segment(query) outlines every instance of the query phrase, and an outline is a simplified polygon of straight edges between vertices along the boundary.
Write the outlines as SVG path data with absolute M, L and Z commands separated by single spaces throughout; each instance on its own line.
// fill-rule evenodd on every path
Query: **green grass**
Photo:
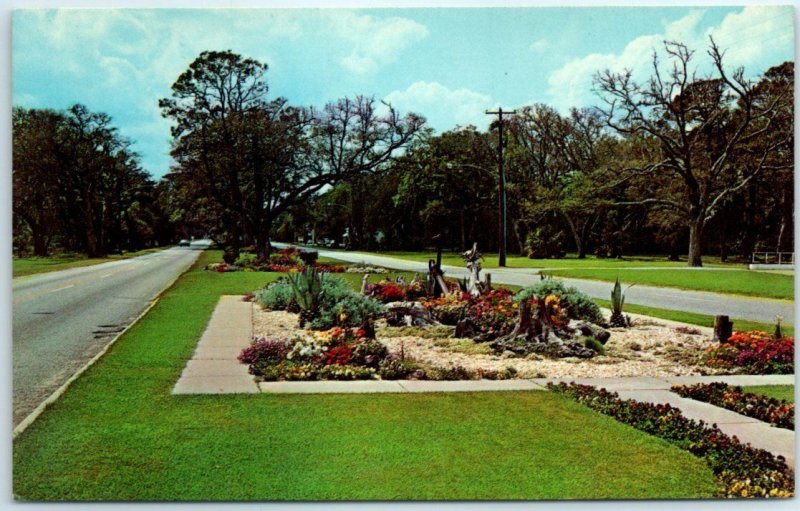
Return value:
M 794 403 L 794 385 L 766 385 L 762 386 L 749 386 L 743 387 L 744 391 L 749 393 L 758 394 Z
M 142 500 L 429 499 L 702 498 L 712 496 L 715 479 L 703 461 L 679 449 L 586 408 L 565 397 L 547 392 L 455 393 L 389 395 L 265 395 L 171 396 L 170 391 L 192 352 L 220 295 L 250 292 L 279 275 L 252 272 L 218 273 L 198 270 L 220 256 L 209 252 L 163 296 L 150 313 L 132 328 L 13 444 L 13 491 L 20 500 Z
M 682 311 L 671 310 L 626 303 L 624 306 L 624 313 L 631 313 L 707 327 L 713 327 L 714 321 L 714 316 Z M 742 319 L 732 318 L 733 326 L 735 331 L 761 330 L 770 333 L 774 331 L 774 324 L 770 323 L 758 322 Z M 782 324 L 782 331 L 785 336 L 794 336 L 793 325 Z M 610 300 L 594 299 L 592 300 L 600 306 L 607 308 L 611 307 Z
M 563 259 L 532 259 L 521 256 L 507 256 L 507 267 L 514 268 L 534 268 L 539 269 L 624 268 L 646 267 L 685 268 L 687 264 L 686 260 L 678 261 L 669 261 L 666 257 L 654 256 L 629 256 L 621 259 L 611 258 L 598 258 L 594 256 L 588 256 L 584 259 L 578 259 L 575 254 L 569 254 Z M 435 251 L 387 251 L 383 252 L 351 252 L 377 255 L 415 261 L 426 262 L 430 259 L 435 259 Z M 719 258 L 709 257 L 704 257 L 704 265 L 746 269 L 746 265 L 735 263 L 720 263 Z M 463 266 L 464 261 L 459 253 L 443 253 L 442 263 L 446 265 Z M 498 255 L 494 253 L 483 253 L 482 268 L 498 268 Z
M 683 270 L 666 268 L 657 270 L 615 269 L 580 269 L 547 271 L 550 275 L 562 277 L 608 281 L 612 282 L 618 277 L 625 286 L 635 284 L 732 294 L 744 295 L 786 300 L 793 300 L 794 276 L 762 272 L 723 270 Z
M 12 263 L 13 277 L 23 276 L 47 272 L 94 265 L 102 263 L 135 257 L 163 250 L 167 247 L 158 247 L 160 248 L 147 249 L 134 252 L 127 252 L 119 255 L 115 254 L 100 258 L 88 258 L 84 255 L 80 254 L 70 254 L 56 255 L 49 257 L 38 257 L 20 258 L 14 257 Z

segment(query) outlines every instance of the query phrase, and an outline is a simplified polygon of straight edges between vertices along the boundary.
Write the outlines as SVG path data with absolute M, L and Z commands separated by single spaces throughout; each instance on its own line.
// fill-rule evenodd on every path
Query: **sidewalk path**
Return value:
M 258 393 L 259 389 L 252 376 L 248 374 L 247 366 L 238 362 L 237 357 L 242 349 L 250 345 L 252 337 L 252 303 L 242 301 L 242 296 L 222 296 L 216 307 L 192 357 L 188 362 L 172 391 L 173 394 L 217 394 L 240 393 Z
M 787 324 L 794 324 L 794 302 L 762 298 L 741 296 L 640 285 L 625 290 L 626 303 L 630 303 L 659 308 L 691 312 L 708 315 L 728 315 L 729 317 L 771 323 L 777 314 L 782 316 Z M 333 258 L 352 263 L 360 263 L 406 271 L 427 273 L 427 263 L 377 255 L 342 251 L 334 251 L 314 248 L 321 256 Z M 483 273 L 491 273 L 493 283 L 523 286 L 533 285 L 541 280 L 537 269 L 525 268 L 485 269 Z M 613 283 L 590 280 L 557 277 L 569 286 L 573 286 L 594 298 L 609 299 Z M 447 277 L 464 278 L 468 275 L 466 268 L 446 265 L 442 265 Z M 273 243 L 277 246 L 287 246 L 280 243 Z

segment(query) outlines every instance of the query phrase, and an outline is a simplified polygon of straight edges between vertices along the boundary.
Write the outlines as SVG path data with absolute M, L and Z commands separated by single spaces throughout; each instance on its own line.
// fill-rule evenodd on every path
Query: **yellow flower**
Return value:
M 513 308 L 516 309 L 519 307 L 519 304 L 515 302 L 514 304 L 513 302 Z
M 339 317 L 340 321 L 344 321 L 346 320 L 348 316 L 346 314 L 342 313 Z

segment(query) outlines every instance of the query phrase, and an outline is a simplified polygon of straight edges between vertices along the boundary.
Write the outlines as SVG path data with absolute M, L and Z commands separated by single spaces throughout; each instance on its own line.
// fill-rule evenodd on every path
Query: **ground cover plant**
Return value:
M 219 258 L 219 251 L 207 253 L 164 294 L 148 315 L 135 325 L 24 433 L 13 441 L 13 492 L 17 499 L 49 501 L 72 500 L 153 501 L 489 499 L 708 498 L 714 493 L 713 473 L 700 460 L 663 441 L 627 427 L 559 395 L 546 392 L 454 393 L 379 395 L 266 395 L 174 396 L 169 393 L 191 355 L 220 296 L 247 293 L 280 275 L 242 272 L 221 274 L 202 271 L 205 265 Z
M 726 341 L 710 347 L 706 355 L 708 366 L 726 369 L 736 372 L 751 374 L 794 374 L 794 339 L 790 337 L 777 337 L 760 331 L 750 331 L 746 332 L 736 332 Z
M 714 382 L 709 384 L 681 385 L 674 385 L 671 390 L 682 396 L 705 402 L 728 409 L 743 415 L 767 422 L 776 426 L 794 430 L 794 404 L 789 402 L 761 395 L 743 391 L 742 387 L 734 386 L 733 387 L 721 382 Z
M 754 448 L 722 433 L 717 427 L 685 418 L 678 409 L 666 404 L 641 403 L 634 400 L 621 400 L 616 393 L 586 385 L 561 383 L 557 385 L 550 383 L 548 389 L 568 395 L 576 401 L 633 427 L 673 443 L 705 460 L 716 476 L 718 485 L 717 497 L 792 497 L 794 492 L 794 474 L 782 457 L 773 455 L 767 451 Z

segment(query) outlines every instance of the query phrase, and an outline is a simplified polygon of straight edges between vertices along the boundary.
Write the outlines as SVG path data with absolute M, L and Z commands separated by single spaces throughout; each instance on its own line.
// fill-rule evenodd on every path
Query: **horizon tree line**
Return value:
M 261 258 L 269 257 L 272 239 L 292 241 L 314 235 L 344 242 L 352 249 L 419 249 L 431 246 L 433 235 L 440 235 L 445 248 L 464 251 L 476 240 L 484 251 L 497 250 L 497 125 L 485 130 L 463 125 L 436 135 L 420 114 L 403 113 L 366 95 L 339 99 L 320 109 L 290 105 L 287 99 L 268 95 L 267 64 L 226 51 L 203 51 L 174 82 L 171 96 L 158 101 L 163 116 L 173 122 L 173 167 L 157 184 L 142 169 L 128 142 L 117 134 L 109 117 L 76 105 L 65 112 L 14 108 L 14 233 L 17 246 L 32 246 L 34 255 L 46 255 L 51 247 L 98 256 L 114 251 L 174 242 L 177 235 L 208 235 L 224 248 L 226 261 L 233 263 L 247 246 Z M 508 120 L 505 152 L 510 252 L 536 257 L 559 257 L 572 250 L 581 258 L 591 253 L 604 257 L 660 252 L 674 259 L 688 252 L 688 264 L 698 267 L 712 248 L 722 258 L 746 256 L 758 248 L 780 250 L 793 245 L 793 62 L 773 66 L 758 81 L 746 80 L 743 68 L 728 70 L 723 63 L 723 53 L 711 39 L 708 51 L 714 71 L 699 77 L 694 68 L 695 52 L 679 42 L 665 42 L 666 67 L 654 55 L 648 80 L 636 82 L 631 71 L 599 71 L 593 80 L 604 105 L 561 113 L 543 103 L 522 107 Z

